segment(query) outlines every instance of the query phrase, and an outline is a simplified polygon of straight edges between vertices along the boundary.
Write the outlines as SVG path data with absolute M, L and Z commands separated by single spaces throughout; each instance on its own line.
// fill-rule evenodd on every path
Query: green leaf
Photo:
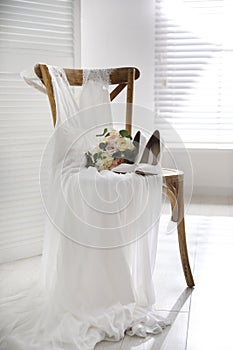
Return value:
M 86 163 L 85 167 L 95 166 L 94 165 L 94 164 L 91 153 L 90 152 L 86 152 L 88 153 L 85 153 L 86 159 Z
M 124 157 L 127 161 L 131 163 L 132 162 L 133 162 L 135 157 L 133 151 L 129 150 L 126 150 L 124 153 Z
M 113 154 L 112 155 L 112 156 L 115 160 L 115 158 L 120 158 L 122 154 L 122 152 L 120 151 L 118 151 Z
M 103 150 L 105 150 L 106 146 L 106 143 L 102 142 L 99 144 L 99 148 Z
M 122 137 L 129 138 L 132 140 L 132 138 L 128 131 L 124 129 L 122 130 L 120 130 L 119 133 Z
M 107 130 L 109 129 L 105 128 L 102 134 L 95 135 L 98 137 L 103 136 L 109 131 Z
M 123 129 L 124 130 L 120 130 L 119 133 L 122 137 L 128 137 L 129 134 L 128 131 Z

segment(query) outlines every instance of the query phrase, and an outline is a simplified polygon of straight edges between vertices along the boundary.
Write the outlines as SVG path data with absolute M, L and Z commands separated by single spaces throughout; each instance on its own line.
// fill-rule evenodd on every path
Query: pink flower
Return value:
M 111 170 L 115 167 L 125 162 L 124 159 L 120 158 L 116 158 L 116 160 L 115 158 L 110 168 L 109 169 Z
M 109 153 L 112 154 L 116 152 L 117 152 L 117 143 L 113 141 L 109 142 L 108 140 L 107 145 L 105 150 Z
M 119 132 L 115 130 L 114 130 L 112 131 L 111 131 L 109 136 L 107 138 L 108 141 L 116 141 L 119 137 Z

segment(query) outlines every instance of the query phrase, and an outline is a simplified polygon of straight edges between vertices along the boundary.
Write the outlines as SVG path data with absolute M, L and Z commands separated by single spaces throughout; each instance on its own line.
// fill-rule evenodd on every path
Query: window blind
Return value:
M 233 50 L 232 32 L 233 28 L 232 14 L 233 6 L 232 2 L 227 0 L 155 0 L 155 106 L 156 116 L 168 122 L 160 125 L 164 133 L 170 133 L 169 125 L 173 126 L 185 144 L 190 147 L 219 148 L 233 148 Z
M 72 11 L 72 1 L 68 0 L 47 1 L 1 0 L 0 4 L 1 16 L 1 25 L 0 48 L 11 48 L 14 50 L 18 48 L 38 51 L 42 50 L 56 54 L 68 54 L 72 55 L 73 49 L 73 37 L 72 28 L 73 24 Z
M 40 0 L 0 0 L 0 48 L 1 52 L 0 67 L 0 263 L 41 253 L 44 225 L 44 211 L 40 197 L 39 174 L 40 162 L 43 150 L 53 130 L 52 119 L 47 99 L 45 95 L 27 85 L 20 76 L 20 72 L 26 68 L 33 67 L 35 63 L 42 62 L 55 65 L 71 67 L 77 64 L 79 55 L 77 39 L 79 35 L 77 31 L 80 13 L 78 11 L 77 0 L 57 0 L 52 1 Z

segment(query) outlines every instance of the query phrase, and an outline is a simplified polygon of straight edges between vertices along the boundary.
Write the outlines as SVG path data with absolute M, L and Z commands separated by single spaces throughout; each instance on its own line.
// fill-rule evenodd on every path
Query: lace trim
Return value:
M 87 81 L 92 81 L 101 83 L 107 86 L 110 84 L 110 74 L 115 70 L 113 69 L 84 69 L 83 72 L 83 85 L 87 83 Z M 28 85 L 32 86 L 37 89 L 43 92 L 44 93 L 46 93 L 46 89 L 45 87 L 40 80 L 36 75 L 32 69 L 28 69 L 21 72 L 21 76 L 25 81 Z M 69 83 L 68 81 L 65 73 L 63 69 L 59 67 L 47 65 L 48 68 L 51 74 L 51 71 L 55 77 L 62 79 L 69 87 Z
M 107 86 L 110 84 L 110 74 L 115 70 L 113 69 L 84 69 L 83 72 L 83 85 L 87 83 L 89 81 L 99 82 L 102 83 Z
M 68 87 L 69 85 L 69 83 L 64 70 L 63 68 L 57 66 L 53 66 L 47 65 L 47 67 L 49 71 L 51 77 L 53 80 L 55 75 L 56 78 L 62 79 L 65 82 Z

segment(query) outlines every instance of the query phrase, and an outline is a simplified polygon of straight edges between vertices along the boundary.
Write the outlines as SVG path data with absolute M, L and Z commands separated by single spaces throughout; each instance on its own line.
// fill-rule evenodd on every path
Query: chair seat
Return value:
M 167 168 L 162 168 L 162 173 L 164 178 L 171 177 L 176 177 L 174 178 L 181 177 L 183 180 L 184 172 L 179 170 Z

